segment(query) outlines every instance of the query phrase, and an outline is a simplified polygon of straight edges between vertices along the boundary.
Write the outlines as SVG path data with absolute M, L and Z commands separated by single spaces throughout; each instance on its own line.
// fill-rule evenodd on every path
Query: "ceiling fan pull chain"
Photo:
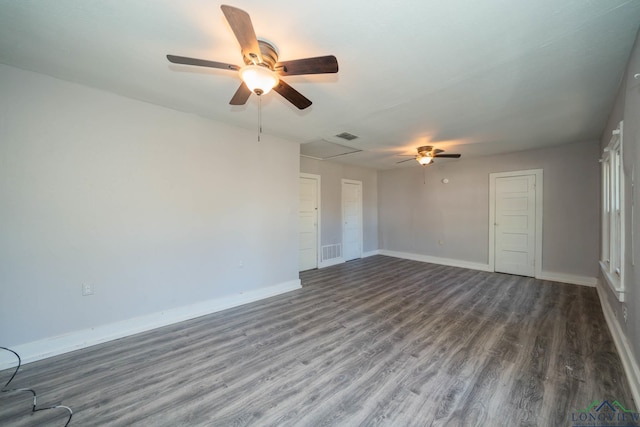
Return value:
M 422 167 L 423 173 L 423 184 L 426 184 L 426 166 L 424 166 Z
M 260 138 L 262 131 L 262 122 L 261 111 L 262 107 L 261 96 L 258 96 L 259 101 L 258 120 L 258 131 L 259 129 L 258 136 L 258 142 L 260 142 Z

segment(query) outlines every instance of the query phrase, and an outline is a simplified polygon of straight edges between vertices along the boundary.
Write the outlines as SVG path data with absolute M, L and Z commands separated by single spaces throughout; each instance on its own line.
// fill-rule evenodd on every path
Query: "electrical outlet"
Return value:
M 625 324 L 627 323 L 628 314 L 627 307 L 625 306 L 623 306 L 623 316 Z
M 82 295 L 84 296 L 93 295 L 94 293 L 94 289 L 93 285 L 89 283 L 86 283 L 82 285 Z

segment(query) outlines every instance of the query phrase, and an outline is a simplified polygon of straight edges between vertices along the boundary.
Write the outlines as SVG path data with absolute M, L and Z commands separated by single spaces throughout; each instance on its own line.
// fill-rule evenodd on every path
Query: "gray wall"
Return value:
M 249 131 L 6 66 L 0 65 L 0 282 L 0 344 L 12 346 L 209 300 L 298 280 L 297 263 L 299 144 L 265 136 L 258 146 L 254 131 Z M 264 158 L 259 162 L 243 162 L 244 154 L 259 150 Z M 92 282 L 96 294 L 86 297 L 81 296 L 81 283 Z
M 418 166 L 379 172 L 379 237 L 381 249 L 488 264 L 489 212 L 489 173 L 543 168 L 544 189 L 543 234 L 543 271 L 589 277 L 597 277 L 599 236 L 596 228 L 599 221 L 599 143 L 586 142 L 502 155 L 439 161 L 423 169 Z M 440 181 L 445 178 L 450 181 L 447 185 Z
M 601 139 L 601 144 L 603 148 L 608 144 L 611 138 L 611 133 L 618 125 L 619 121 L 624 120 L 623 139 L 623 151 L 626 207 L 625 212 L 627 230 L 624 265 L 625 273 L 625 303 L 620 303 L 607 285 L 605 279 L 601 278 L 600 294 L 605 296 L 603 303 L 609 305 L 615 315 L 615 321 L 631 345 L 636 366 L 640 366 L 640 268 L 636 268 L 640 263 L 640 251 L 636 241 L 635 256 L 635 267 L 633 257 L 632 240 L 640 237 L 640 209 L 636 208 L 632 211 L 630 202 L 640 200 L 640 187 L 637 182 L 632 187 L 632 176 L 636 179 L 640 173 L 640 79 L 635 79 L 633 74 L 640 73 L 640 31 L 636 39 L 628 66 L 606 128 Z M 625 306 L 628 312 L 628 318 L 625 324 L 622 313 Z M 632 222 L 632 213 L 636 215 Z M 632 223 L 636 227 L 631 229 Z M 634 189 L 636 194 L 631 195 Z
M 377 175 L 376 170 L 342 164 L 334 162 L 317 160 L 304 157 L 300 157 L 300 172 L 321 175 L 321 245 L 337 244 L 342 242 L 341 209 L 341 179 L 348 179 L 363 181 L 363 252 L 378 250 L 378 198 Z

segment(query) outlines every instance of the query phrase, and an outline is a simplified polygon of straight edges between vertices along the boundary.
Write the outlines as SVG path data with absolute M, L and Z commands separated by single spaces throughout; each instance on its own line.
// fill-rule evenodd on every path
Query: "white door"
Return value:
M 343 257 L 345 261 L 356 259 L 362 257 L 362 182 L 358 181 L 342 180 L 342 208 L 343 230 Z
M 299 210 L 299 271 L 303 271 L 311 269 L 317 268 L 318 248 L 318 180 L 311 177 L 300 177 L 300 184 L 299 189 L 300 193 Z
M 526 276 L 535 276 L 536 232 L 536 175 L 523 175 L 519 176 L 495 178 L 495 271 Z

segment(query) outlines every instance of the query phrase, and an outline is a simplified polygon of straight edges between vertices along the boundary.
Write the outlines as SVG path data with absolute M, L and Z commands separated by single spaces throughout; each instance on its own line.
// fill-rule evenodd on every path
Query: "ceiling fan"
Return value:
M 417 148 L 417 155 L 411 155 L 413 158 L 401 161 L 396 163 L 403 163 L 415 159 L 419 163 L 424 166 L 433 163 L 433 158 L 460 158 L 462 154 L 442 154 L 445 150 L 436 149 L 432 146 L 422 146 Z
M 226 5 L 221 5 L 222 11 L 240 45 L 245 66 L 241 67 L 236 65 L 200 59 L 171 55 L 167 55 L 167 59 L 173 63 L 238 71 L 242 82 L 230 101 L 230 105 L 244 105 L 247 101 L 252 92 L 259 96 L 268 93 L 272 88 L 299 109 L 305 109 L 313 103 L 282 80 L 281 76 L 333 73 L 338 73 L 338 65 L 336 57 L 332 55 L 278 62 L 278 53 L 274 45 L 266 41 L 257 39 L 248 13 L 240 9 Z

